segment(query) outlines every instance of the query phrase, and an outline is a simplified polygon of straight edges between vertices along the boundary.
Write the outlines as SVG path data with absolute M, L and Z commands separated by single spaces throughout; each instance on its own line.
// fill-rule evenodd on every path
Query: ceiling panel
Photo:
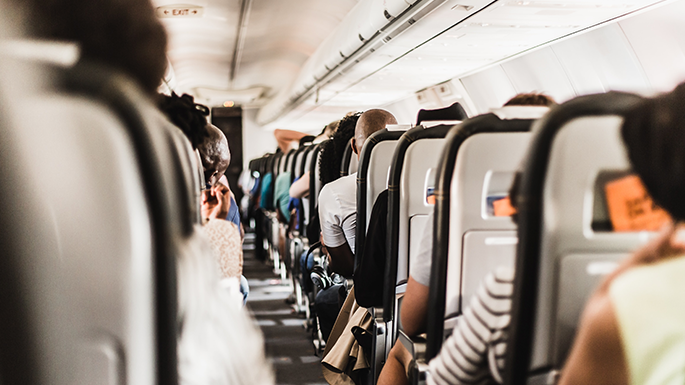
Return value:
M 321 43 L 338 25 L 342 19 L 357 2 L 357 0 L 252 0 L 244 36 L 244 43 L 234 80 L 230 81 L 230 68 L 236 42 L 242 0 L 152 0 L 156 7 L 182 3 L 205 7 L 202 18 L 161 18 L 169 34 L 169 59 L 174 71 L 176 91 L 194 94 L 210 105 L 221 105 L 225 101 L 250 96 L 242 102 L 260 103 L 260 99 L 268 99 L 274 96 L 283 88 L 289 86 L 298 75 L 303 65 Z

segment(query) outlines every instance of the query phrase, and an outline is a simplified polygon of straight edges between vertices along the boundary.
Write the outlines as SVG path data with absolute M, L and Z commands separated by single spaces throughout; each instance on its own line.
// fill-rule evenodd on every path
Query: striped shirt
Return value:
M 469 307 L 463 312 L 463 316 L 459 321 L 451 336 L 444 342 L 439 355 L 430 361 L 427 383 L 431 385 L 458 384 L 477 384 L 497 382 L 502 384 L 502 375 L 504 367 L 511 307 L 513 287 L 514 269 L 506 267 L 500 267 L 493 273 L 489 273 L 481 284 L 476 294 L 471 299 Z

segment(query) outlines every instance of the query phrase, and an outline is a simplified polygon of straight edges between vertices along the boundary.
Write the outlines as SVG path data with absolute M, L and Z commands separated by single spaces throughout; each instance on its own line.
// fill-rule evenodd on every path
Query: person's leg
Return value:
M 245 305 L 249 294 L 249 285 L 248 281 L 245 276 L 241 275 L 240 278 L 240 292 L 242 293 L 243 297 L 243 305 Z
M 400 342 L 396 341 L 388 356 L 388 358 L 379 376 L 377 384 L 380 385 L 407 385 L 408 383 L 407 373 L 406 369 L 413 358 Z

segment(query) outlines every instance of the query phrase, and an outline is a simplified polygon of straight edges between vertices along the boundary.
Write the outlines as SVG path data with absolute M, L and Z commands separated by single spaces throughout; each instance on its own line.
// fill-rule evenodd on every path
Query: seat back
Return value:
M 62 274 L 62 264 L 59 257 L 60 245 L 55 226 L 49 215 L 51 206 L 45 199 L 47 185 L 40 180 L 40 175 L 34 174 L 35 164 L 26 163 L 32 159 L 25 145 L 25 122 L 21 122 L 25 93 L 32 89 L 32 79 L 39 78 L 32 71 L 20 72 L 7 67 L 8 59 L 2 56 L 0 76 L 1 103 L 0 120 L 0 189 L 0 276 L 3 285 L 0 294 L 0 340 L 2 344 L 0 351 L 0 381 L 4 384 L 73 384 L 73 372 L 79 362 L 74 355 L 73 337 L 80 328 L 74 321 L 70 311 L 73 307 L 69 297 L 65 295 L 66 274 Z M 44 127 L 45 132 L 55 128 L 55 124 Z M 53 144 L 60 147 L 64 140 Z
M 642 100 L 633 94 L 610 93 L 579 97 L 559 106 L 539 122 L 521 180 L 519 218 L 517 259 L 510 339 L 507 357 L 506 383 L 521 383 L 529 378 L 529 368 L 535 369 L 543 378 L 551 370 L 559 369 L 563 364 L 573 339 L 578 319 L 586 301 L 603 275 L 611 271 L 618 259 L 626 256 L 648 238 L 646 233 L 597 232 L 592 226 L 598 196 L 604 193 L 600 183 L 604 172 L 624 171 L 630 167 L 620 135 L 623 114 Z
M 447 107 L 439 109 L 429 110 L 422 109 L 418 112 L 416 124 L 417 126 L 424 122 L 429 121 L 436 121 L 457 120 L 462 121 L 468 118 L 468 116 L 463 108 L 460 103 L 456 102 L 451 105 Z
M 318 145 L 312 145 L 307 147 L 304 160 L 302 166 L 303 174 L 309 172 L 310 180 L 310 190 L 311 188 L 311 178 L 314 174 L 312 172 L 312 164 L 315 163 L 314 160 L 317 156 L 318 150 Z M 302 198 L 303 216 L 303 222 L 302 231 L 304 235 L 307 235 L 307 227 L 310 221 L 312 211 L 311 206 L 316 200 L 316 197 L 311 195 L 311 193 L 306 197 Z
M 356 173 L 358 171 L 359 159 L 357 155 L 356 154 L 352 154 L 348 167 L 347 174 L 348 175 Z
M 17 120 L 15 162 L 26 165 L 26 179 L 41 189 L 41 200 L 32 204 L 43 209 L 41 217 L 23 217 L 39 230 L 44 222 L 53 234 L 30 233 L 32 242 L 39 244 L 52 239 L 55 246 L 48 255 L 37 253 L 32 256 L 38 266 L 45 256 L 59 262 L 58 273 L 64 286 L 57 292 L 66 302 L 62 311 L 70 314 L 67 328 L 71 337 L 61 350 L 74 365 L 64 367 L 72 383 L 144 384 L 155 383 L 177 384 L 177 307 L 176 264 L 183 242 L 192 236 L 198 202 L 193 202 L 194 192 L 200 188 L 194 168 L 192 150 L 178 129 L 170 125 L 127 78 L 97 66 L 82 63 L 73 68 L 54 71 L 58 80 L 53 88 L 23 100 L 16 110 L 22 120 Z M 44 321 L 60 325 L 59 311 L 41 316 Z M 42 285 L 44 280 L 35 280 L 31 285 Z M 43 113 L 32 113 L 39 104 Z
M 308 146 L 302 146 L 298 148 L 294 156 L 294 160 L 291 169 L 293 180 L 302 176 L 303 172 L 303 166 L 304 160 Z
M 489 197 L 495 194 L 506 194 L 528 145 L 531 120 L 517 119 L 502 120 L 494 114 L 486 114 L 469 119 L 453 128 L 449 134 L 438 167 L 435 194 L 436 198 L 432 266 L 429 305 L 432 310 L 428 315 L 426 357 L 427 361 L 435 356 L 440 349 L 446 329 L 451 329 L 454 318 L 461 313 L 461 303 L 467 301 L 466 293 L 472 294 L 473 290 L 488 271 L 490 264 L 514 264 L 515 227 L 509 217 L 495 217 L 488 213 Z M 468 277 L 463 269 L 468 267 Z
M 439 125 L 428 128 L 418 126 L 407 131 L 399 140 L 395 149 L 389 174 L 388 191 L 388 232 L 386 240 L 387 248 L 383 313 L 385 322 L 398 318 L 397 299 L 405 290 L 409 272 L 409 259 L 418 252 L 418 246 L 422 237 L 424 227 L 428 225 L 427 220 L 429 212 L 433 210 L 433 205 L 427 201 L 427 190 L 434 188 L 434 173 L 443 149 L 445 136 L 452 126 L 448 125 Z
M 357 175 L 357 212 L 355 242 L 355 267 L 359 265 L 360 261 L 359 255 L 364 246 L 367 225 L 369 221 L 374 203 L 379 194 L 388 187 L 388 177 L 393 153 L 400 137 L 404 134 L 405 130 L 394 130 L 382 129 L 368 137 L 362 148 Z
M 287 154 L 285 163 L 282 169 L 282 172 L 292 172 L 293 168 L 293 164 L 295 163 L 295 156 L 297 152 L 297 150 L 295 149 L 291 149 Z M 292 179 L 292 175 L 291 173 L 291 177 Z
M 177 357 L 176 350 L 178 334 L 177 324 L 178 320 L 176 275 L 176 262 L 186 248 L 185 244 L 195 237 L 191 213 L 192 207 L 200 203 L 192 200 L 192 191 L 200 187 L 186 184 L 194 177 L 185 174 L 185 170 L 191 168 L 192 149 L 177 128 L 169 123 L 137 88 L 125 78 L 94 65 L 82 64 L 71 69 L 64 75 L 63 88 L 76 95 L 99 101 L 109 107 L 123 123 L 132 143 L 136 161 L 142 177 L 144 191 L 152 223 L 152 236 L 154 257 L 150 264 L 152 277 L 146 277 L 140 285 L 148 285 L 152 282 L 153 305 L 155 326 L 152 331 L 156 341 L 156 375 L 160 383 L 177 383 Z M 135 368 L 146 364 L 143 360 L 135 361 L 130 359 L 130 372 L 136 374 Z M 141 311 L 142 304 L 131 305 L 132 319 L 138 319 L 135 313 Z M 185 151 L 179 152 L 179 141 L 185 141 Z M 134 263 L 140 263 L 140 258 L 136 258 Z M 136 271 L 145 271 L 141 266 Z M 141 338 L 136 334 L 134 338 Z
M 358 166 L 359 161 L 357 156 L 354 151 L 351 145 L 347 145 L 345 149 L 343 155 L 341 166 L 340 175 L 345 176 L 350 175 L 357 172 Z

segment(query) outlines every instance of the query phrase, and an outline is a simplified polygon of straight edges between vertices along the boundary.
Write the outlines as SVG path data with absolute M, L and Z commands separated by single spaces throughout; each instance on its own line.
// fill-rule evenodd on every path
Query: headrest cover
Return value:
M 413 127 L 409 124 L 397 124 L 393 125 L 386 125 L 386 129 L 389 131 L 406 131 L 412 128 Z
M 423 123 L 422 126 L 425 128 L 429 128 L 441 125 L 450 125 L 452 126 L 460 123 L 463 121 L 457 120 L 446 120 L 442 121 L 432 121 Z
M 549 107 L 545 106 L 505 106 L 500 108 L 491 109 L 491 112 L 497 116 L 502 120 L 521 119 L 538 119 L 545 115 L 549 111 Z
M 633 168 L 642 180 L 647 190 L 657 204 L 665 209 L 677 220 L 685 220 L 685 82 L 671 92 L 652 99 L 647 99 L 639 104 L 626 114 L 622 129 L 622 136 L 627 149 L 628 156 Z

